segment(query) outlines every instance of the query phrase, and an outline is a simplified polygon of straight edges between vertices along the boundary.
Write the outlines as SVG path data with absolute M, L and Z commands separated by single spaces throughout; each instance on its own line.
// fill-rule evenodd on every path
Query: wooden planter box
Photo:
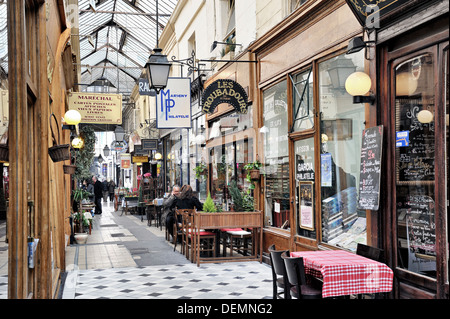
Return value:
M 255 251 L 255 254 L 251 256 L 244 256 L 205 258 L 201 258 L 198 249 L 196 249 L 196 257 L 197 265 L 206 262 L 231 261 L 256 260 L 262 261 L 262 244 L 263 234 L 262 230 L 263 226 L 263 211 L 255 211 L 253 212 L 220 212 L 214 213 L 196 212 L 194 221 L 196 229 L 207 229 L 205 230 L 228 228 L 252 228 L 253 233 L 259 235 L 254 237 L 255 241 L 254 245 L 258 247 Z M 197 235 L 196 242 L 199 243 L 199 235 Z

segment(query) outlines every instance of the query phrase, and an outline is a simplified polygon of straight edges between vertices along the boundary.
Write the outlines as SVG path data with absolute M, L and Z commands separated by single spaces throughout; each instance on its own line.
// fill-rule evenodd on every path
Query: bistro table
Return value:
M 368 294 L 384 292 L 388 292 L 392 290 L 393 276 L 393 271 L 385 264 L 342 250 L 331 250 L 329 251 L 302 251 L 289 253 L 291 257 L 303 257 L 304 264 L 306 273 L 323 280 L 322 294 L 323 298 L 356 294 Z

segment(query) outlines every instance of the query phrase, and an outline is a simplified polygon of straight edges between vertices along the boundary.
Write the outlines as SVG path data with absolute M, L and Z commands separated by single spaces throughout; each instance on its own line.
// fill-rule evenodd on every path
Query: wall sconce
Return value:
M 81 114 L 76 110 L 72 109 L 72 110 L 67 111 L 64 116 L 64 120 L 65 124 L 62 127 L 62 129 L 76 130 L 77 129 L 77 125 L 81 122 Z
M 101 153 L 98 157 L 98 163 L 102 164 L 104 160 L 103 159 L 101 155 Z
M 162 158 L 162 154 L 160 152 L 156 152 L 154 156 L 155 160 L 161 160 Z
M 76 137 L 72 140 L 72 143 L 71 144 L 73 148 L 78 149 L 82 148 L 84 145 L 84 140 L 80 137 Z
M 410 96 L 414 94 L 417 89 L 418 85 L 418 80 L 413 77 L 410 72 L 401 72 L 396 75 L 396 96 Z
M 212 52 L 217 46 L 217 44 L 221 44 L 233 46 L 242 46 L 242 44 L 231 43 L 225 42 L 214 41 L 212 44 L 210 52 Z
M 373 44 L 376 42 L 374 41 L 364 41 L 362 36 L 360 36 L 354 38 L 350 40 L 347 49 L 347 54 L 350 54 L 358 52 L 363 49 L 365 49 L 365 57 L 367 60 L 371 60 L 370 59 L 367 55 L 367 49 L 369 46 L 369 44 Z
M 372 83 L 370 77 L 366 73 L 362 72 L 354 72 L 348 77 L 345 83 L 345 88 L 348 93 L 353 96 L 353 104 L 360 103 L 368 103 L 372 104 L 375 102 L 375 98 L 373 94 L 365 95 L 370 91 Z
M 420 123 L 427 124 L 431 122 L 432 122 L 434 117 L 432 112 L 428 110 L 422 110 L 417 114 L 417 118 Z

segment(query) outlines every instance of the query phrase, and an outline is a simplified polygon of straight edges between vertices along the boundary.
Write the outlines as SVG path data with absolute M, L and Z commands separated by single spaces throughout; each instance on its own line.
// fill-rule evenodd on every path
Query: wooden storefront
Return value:
M 53 145 L 50 127 L 51 124 L 59 144 L 69 144 L 69 131 L 61 129 L 61 119 L 67 109 L 66 102 L 66 92 L 73 87 L 75 80 L 70 42 L 70 29 L 67 23 L 63 0 L 7 1 L 8 18 L 9 94 L 9 132 L 10 196 L 7 220 L 8 230 L 8 299 L 49 299 L 57 297 L 61 274 L 65 269 L 65 248 L 70 231 L 68 219 L 70 212 L 71 176 L 63 173 L 63 164 L 69 164 L 69 161 L 55 163 L 50 159 L 48 148 Z M 33 268 L 29 265 L 27 250 L 28 242 L 33 239 L 38 239 Z M 58 126 L 51 118 L 52 112 L 58 120 Z M 60 137 L 58 141 L 58 129 Z
M 381 210 L 382 216 L 379 233 L 384 243 L 388 265 L 394 270 L 395 293 L 393 298 L 404 299 L 449 299 L 448 259 L 449 239 L 448 235 L 449 189 L 449 89 L 449 5 L 448 1 L 408 1 L 408 3 L 381 20 L 381 27 L 377 32 L 377 59 L 371 61 L 372 67 L 377 69 L 379 90 L 379 122 L 387 128 L 384 151 L 386 155 L 383 164 L 386 173 L 382 185 L 384 190 Z M 409 148 L 396 143 L 398 132 L 409 132 Z M 428 114 L 432 117 L 427 120 L 421 119 L 421 114 Z M 423 169 L 426 162 L 427 170 Z

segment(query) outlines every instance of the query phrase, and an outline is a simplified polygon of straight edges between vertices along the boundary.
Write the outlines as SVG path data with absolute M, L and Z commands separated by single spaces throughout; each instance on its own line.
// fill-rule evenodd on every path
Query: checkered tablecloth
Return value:
M 303 257 L 306 273 L 322 279 L 323 280 L 322 295 L 324 298 L 328 297 L 357 294 L 387 292 L 392 291 L 393 275 L 393 271 L 386 265 L 378 262 L 346 251 L 337 250 L 331 251 L 311 251 L 291 252 L 291 257 Z

